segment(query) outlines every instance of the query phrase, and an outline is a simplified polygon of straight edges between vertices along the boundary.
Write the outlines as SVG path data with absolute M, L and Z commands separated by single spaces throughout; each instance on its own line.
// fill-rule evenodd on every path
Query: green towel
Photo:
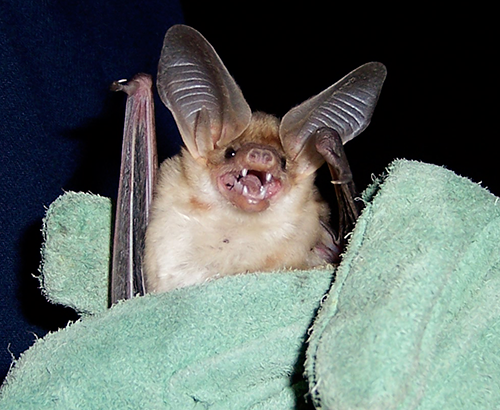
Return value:
M 170 409 L 175 410 L 196 408 L 225 409 L 294 409 L 308 391 L 303 378 L 303 359 L 307 332 L 323 295 L 327 292 L 332 280 L 331 272 L 323 271 L 241 275 L 218 280 L 200 286 L 180 289 L 169 293 L 135 298 L 118 304 L 107 312 L 85 318 L 36 342 L 34 346 L 25 352 L 8 375 L 0 400 L 0 409 L 93 409 Z
M 500 409 L 500 205 L 498 199 L 481 187 L 442 168 L 410 161 L 397 161 L 363 194 L 367 205 L 356 226 L 328 297 L 324 298 L 332 282 L 332 270 L 296 271 L 239 275 L 168 293 L 132 299 L 105 310 L 107 290 L 97 289 L 84 281 L 107 282 L 110 246 L 94 246 L 95 235 L 109 245 L 110 201 L 90 196 L 67 203 L 70 209 L 57 209 L 46 222 L 43 275 L 52 275 L 53 285 L 44 290 L 53 301 L 63 301 L 65 292 L 78 311 L 93 314 L 39 340 L 17 360 L 0 391 L 0 409 L 289 409 L 310 408 L 333 409 Z M 83 222 L 90 217 L 94 228 Z M 303 399 L 309 388 L 310 399 Z M 64 198 L 57 203 L 64 208 Z
M 46 214 L 43 227 L 44 243 L 42 247 L 42 273 L 40 277 L 41 287 L 47 299 L 54 303 L 68 306 L 82 314 L 89 314 L 105 311 L 108 307 L 108 287 L 110 259 L 112 210 L 111 201 L 107 198 L 84 193 L 68 192 L 52 203 Z
M 307 355 L 307 370 L 316 404 L 322 409 L 500 409 L 500 205 L 497 198 L 479 186 L 442 168 L 414 162 L 397 161 L 389 169 L 389 175 L 382 185 L 378 194 L 367 205 L 357 226 L 331 292 L 316 321 Z

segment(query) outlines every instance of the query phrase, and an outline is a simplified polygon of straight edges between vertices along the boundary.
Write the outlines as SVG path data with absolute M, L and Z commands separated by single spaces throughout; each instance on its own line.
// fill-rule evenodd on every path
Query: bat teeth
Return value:
M 266 182 L 270 182 L 272 178 L 272 174 L 267 172 L 265 176 L 265 178 Z
M 242 195 L 246 197 L 251 198 L 254 200 L 260 200 L 264 199 L 267 195 L 268 191 L 267 186 L 264 185 L 260 186 L 258 194 L 254 193 L 255 194 L 250 194 L 248 187 L 244 184 L 242 187 Z
M 260 189 L 259 197 L 260 199 L 264 199 L 266 197 L 267 193 L 267 187 L 263 186 L 261 186 Z
M 242 168 L 241 175 L 244 177 L 246 177 L 248 173 L 248 169 L 244 168 L 243 170 Z

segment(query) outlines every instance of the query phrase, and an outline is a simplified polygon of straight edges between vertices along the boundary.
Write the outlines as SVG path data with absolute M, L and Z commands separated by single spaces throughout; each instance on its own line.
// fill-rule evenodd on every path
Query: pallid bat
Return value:
M 274 116 L 250 110 L 240 89 L 209 42 L 195 29 L 178 24 L 166 32 L 157 75 L 157 87 L 162 101 L 172 112 L 185 145 L 180 154 L 164 161 L 159 169 L 147 231 L 145 235 L 144 266 L 147 292 L 163 292 L 226 275 L 279 269 L 305 269 L 338 261 L 346 231 L 355 223 L 360 206 L 354 201 L 355 192 L 351 172 L 341 144 L 354 138 L 368 126 L 387 72 L 381 63 L 371 62 L 361 66 L 324 91 L 291 110 L 280 121 Z M 315 171 L 327 160 L 335 188 L 340 211 L 338 234 L 334 235 L 329 227 L 329 209 L 314 185 Z M 118 86 L 129 93 L 127 106 L 146 106 L 153 110 L 150 95 L 131 101 L 144 81 L 140 78 L 131 82 L 136 85 Z M 127 109 L 127 120 L 143 133 L 151 127 L 143 125 L 145 118 Z M 120 291 L 114 299 L 130 297 L 130 292 L 142 293 L 137 286 L 128 286 L 129 296 L 120 296 Z M 134 273 L 128 274 L 126 282 L 130 282 Z M 129 268 L 134 258 L 128 256 Z

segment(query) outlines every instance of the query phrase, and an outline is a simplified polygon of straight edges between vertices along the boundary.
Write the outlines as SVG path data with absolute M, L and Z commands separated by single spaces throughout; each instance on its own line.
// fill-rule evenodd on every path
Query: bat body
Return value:
M 283 268 L 305 269 L 332 261 L 334 243 L 324 227 L 328 222 L 329 211 L 314 187 L 314 174 L 302 175 L 294 162 L 288 159 L 280 143 L 278 133 L 279 121 L 274 117 L 256 112 L 245 132 L 235 140 L 213 150 L 204 158 L 195 159 L 186 149 L 179 155 L 164 162 L 161 167 L 146 239 L 146 274 L 148 291 L 165 291 L 178 287 L 200 283 L 210 278 L 246 272 L 265 271 Z
M 356 219 L 360 208 L 354 203 L 355 192 L 349 167 L 342 145 L 363 131 L 369 123 L 386 74 L 385 67 L 379 63 L 365 64 L 316 96 L 289 111 L 281 120 L 263 113 L 252 113 L 239 88 L 210 44 L 196 30 L 179 24 L 171 28 L 166 34 L 159 65 L 157 84 L 161 99 L 173 114 L 185 145 L 180 154 L 163 162 L 159 170 L 145 239 L 144 268 L 147 292 L 161 292 L 200 283 L 212 278 L 240 273 L 281 269 L 304 269 L 338 261 L 344 234 Z M 328 226 L 329 210 L 314 185 L 315 171 L 327 160 L 339 203 L 341 226 L 336 237 Z M 139 135 L 150 126 L 143 126 L 143 118 L 134 118 Z M 128 226 L 135 224 L 132 217 Z

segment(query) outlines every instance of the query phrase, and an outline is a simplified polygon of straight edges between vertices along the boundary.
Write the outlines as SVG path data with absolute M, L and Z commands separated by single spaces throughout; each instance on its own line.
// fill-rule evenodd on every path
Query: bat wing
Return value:
M 290 156 L 295 159 L 305 155 L 312 161 L 310 172 L 314 172 L 322 163 L 322 157 L 316 153 L 315 145 L 311 138 L 319 128 L 331 128 L 338 133 L 343 143 L 352 139 L 363 131 L 369 124 L 386 76 L 386 69 L 383 64 L 376 62 L 370 62 L 359 67 L 347 75 L 339 81 L 322 92 L 289 111 L 283 118 L 280 125 L 280 138 L 285 149 Z
M 122 299 L 128 299 L 138 295 L 144 295 L 145 289 L 142 267 L 145 235 L 156 176 L 157 165 L 156 142 L 154 119 L 154 105 L 152 95 L 152 83 L 150 75 L 140 74 L 128 82 L 114 82 L 111 90 L 118 91 L 125 91 L 128 95 L 127 100 L 123 138 L 120 177 L 116 211 L 111 274 L 111 288 L 110 295 L 112 304 Z
M 178 126 L 185 145 L 194 157 L 204 157 L 208 151 L 214 148 L 215 144 L 228 142 L 240 135 L 249 124 L 251 117 L 251 111 L 243 96 L 241 91 L 213 48 L 201 34 L 188 26 L 177 25 L 170 28 L 165 37 L 159 64 L 157 83 L 160 96 L 165 105 L 170 109 Z

